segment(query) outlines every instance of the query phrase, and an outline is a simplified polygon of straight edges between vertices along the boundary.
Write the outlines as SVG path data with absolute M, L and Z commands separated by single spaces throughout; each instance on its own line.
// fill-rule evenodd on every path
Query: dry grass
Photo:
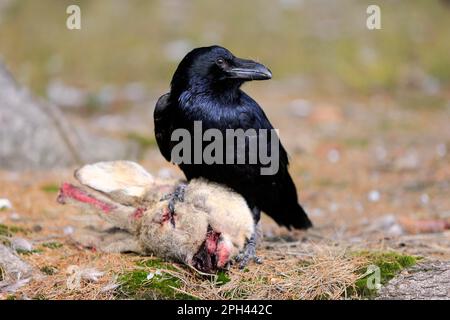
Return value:
M 26 259 L 35 266 L 50 265 L 56 268 L 57 272 L 53 275 L 46 275 L 42 274 L 21 290 L 15 295 L 37 299 L 113 299 L 119 297 L 120 287 L 116 289 L 119 275 L 140 270 L 153 273 L 158 270 L 179 280 L 181 285 L 173 289 L 178 292 L 199 299 L 341 299 L 347 297 L 347 290 L 352 287 L 360 276 L 357 272 L 366 262 L 364 258 L 348 256 L 342 249 L 325 245 L 300 244 L 293 247 L 264 249 L 259 252 L 264 259 L 263 265 L 251 265 L 243 271 L 233 267 L 226 275 L 227 283 L 223 284 L 219 274 L 214 276 L 201 274 L 185 266 L 171 263 L 167 265 L 171 268 L 137 267 L 135 263 L 142 258 L 132 255 L 108 254 L 102 254 L 86 251 L 61 256 L 61 252 L 46 252 L 42 255 L 32 255 Z M 94 268 L 105 273 L 97 282 L 89 281 L 81 281 L 80 286 L 74 289 L 70 288 L 70 282 L 71 275 L 67 271 L 72 264 L 83 268 Z
M 304 245 L 299 248 L 291 248 L 289 252 L 282 253 L 282 251 L 276 253 L 272 250 L 265 250 L 262 255 L 266 258 L 263 265 L 251 268 L 248 272 L 233 271 L 230 275 L 231 281 L 223 286 L 217 293 L 217 298 L 240 298 L 244 297 L 250 299 L 339 299 L 345 297 L 347 289 L 352 286 L 359 277 L 356 272 L 362 265 L 363 259 L 345 257 L 345 253 L 340 250 L 322 245 L 323 246 L 310 246 L 306 257 Z M 298 253 L 301 257 L 296 256 Z

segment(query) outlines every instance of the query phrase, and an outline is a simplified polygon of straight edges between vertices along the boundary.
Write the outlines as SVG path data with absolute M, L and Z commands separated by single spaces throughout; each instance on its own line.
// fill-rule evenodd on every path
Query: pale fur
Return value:
M 201 179 L 190 181 L 185 190 L 184 201 L 175 203 L 175 228 L 169 223 L 161 223 L 164 213 L 168 206 L 169 199 L 162 200 L 167 195 L 171 193 L 181 181 L 171 181 L 154 179 L 148 174 L 141 178 L 143 168 L 132 162 L 115 161 L 88 165 L 77 170 L 75 176 L 84 185 L 100 192 L 103 199 L 105 194 L 113 203 L 118 204 L 117 209 L 110 213 L 106 213 L 96 210 L 99 215 L 119 227 L 125 227 L 138 242 L 138 246 L 132 241 L 134 248 L 142 248 L 142 251 L 163 257 L 172 258 L 190 264 L 193 257 L 205 240 L 209 225 L 215 232 L 220 233 L 222 243 L 231 249 L 231 257 L 236 255 L 243 250 L 247 241 L 254 232 L 254 222 L 250 211 L 244 199 L 239 195 L 226 187 Z M 132 215 L 137 208 L 145 208 L 141 217 L 137 218 Z M 119 251 L 126 251 L 122 244 Z M 108 246 L 102 243 L 103 248 Z M 131 194 L 128 190 L 134 190 Z

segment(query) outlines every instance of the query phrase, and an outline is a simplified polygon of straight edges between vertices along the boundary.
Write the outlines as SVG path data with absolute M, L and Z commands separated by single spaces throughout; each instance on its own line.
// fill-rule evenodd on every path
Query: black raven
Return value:
M 170 92 L 160 97 L 154 111 L 155 136 L 160 150 L 166 160 L 171 161 L 172 149 L 177 142 L 171 140 L 171 135 L 174 130 L 180 128 L 186 129 L 193 134 L 194 121 L 201 121 L 203 130 L 213 128 L 218 129 L 225 135 L 225 129 L 267 129 L 273 129 L 263 110 L 254 100 L 239 88 L 245 81 L 270 79 L 272 75 L 269 69 L 254 61 L 237 58 L 228 49 L 218 46 L 195 48 L 184 57 L 173 75 Z M 181 163 L 179 166 L 188 180 L 201 177 L 227 186 L 239 193 L 245 198 L 254 215 L 255 223 L 259 222 L 261 210 L 270 216 L 280 225 L 297 229 L 306 229 L 313 226 L 298 201 L 296 188 L 288 171 L 288 155 L 279 141 L 279 169 L 275 175 L 261 175 L 262 163 L 252 164 L 207 164 Z M 249 241 L 249 250 L 243 258 L 246 264 L 250 256 L 255 259 L 254 238 Z M 270 153 L 270 138 L 267 147 Z M 244 152 L 248 152 L 247 144 Z

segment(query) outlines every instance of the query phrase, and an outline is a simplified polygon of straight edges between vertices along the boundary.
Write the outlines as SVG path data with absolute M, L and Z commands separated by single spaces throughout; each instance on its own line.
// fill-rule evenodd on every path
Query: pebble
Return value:
M 327 156 L 329 162 L 333 163 L 337 163 L 340 159 L 340 152 L 336 149 L 332 149 L 328 151 Z
M 329 209 L 331 212 L 335 212 L 338 211 L 340 207 L 339 204 L 338 204 L 334 202 L 329 205 Z
M 4 198 L 0 198 L 0 210 L 5 209 L 12 209 L 12 204 L 8 199 Z
M 14 212 L 10 214 L 10 219 L 14 221 L 17 221 L 21 219 L 20 215 L 16 212 Z
M 387 234 L 391 236 L 399 236 L 405 233 L 402 227 L 397 223 L 394 223 L 386 232 Z
M 369 192 L 368 196 L 368 200 L 372 202 L 378 202 L 380 200 L 381 196 L 380 192 L 377 190 L 373 190 Z
M 32 245 L 28 240 L 21 238 L 13 238 L 11 241 L 11 246 L 14 250 L 18 251 L 22 251 L 29 252 L 33 250 L 33 246 Z
M 446 156 L 447 152 L 447 148 L 446 144 L 442 143 L 438 145 L 437 144 L 436 151 L 438 156 L 442 158 L 444 158 Z
M 395 163 L 396 167 L 400 170 L 413 170 L 417 168 L 419 166 L 420 162 L 418 154 L 416 151 L 409 151 L 407 154 L 397 159 L 396 159 Z
M 66 226 L 65 228 L 64 226 L 63 233 L 66 235 L 70 235 L 74 233 L 74 228 L 71 226 Z
M 313 209 L 310 211 L 309 211 L 311 216 L 315 216 L 318 217 L 323 215 L 323 211 L 319 208 L 315 208 Z
M 428 194 L 424 193 L 420 196 L 420 200 L 423 205 L 428 204 L 430 200 L 430 198 Z
M 387 214 L 374 221 L 373 225 L 375 230 L 380 230 L 386 233 L 387 235 L 392 236 L 399 236 L 403 234 L 404 234 L 404 230 L 398 222 L 396 217 L 392 214 Z

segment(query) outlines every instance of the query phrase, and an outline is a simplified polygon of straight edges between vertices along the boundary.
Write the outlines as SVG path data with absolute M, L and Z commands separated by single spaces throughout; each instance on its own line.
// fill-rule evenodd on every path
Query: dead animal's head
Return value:
M 169 208 L 170 196 L 180 181 L 157 181 L 136 163 L 121 161 L 103 162 L 85 166 L 78 170 L 75 175 L 82 187 L 64 184 L 60 191 L 59 202 L 70 201 L 87 206 L 115 226 L 128 231 L 137 242 L 142 251 L 162 257 L 174 259 L 190 265 L 202 271 L 209 272 L 226 266 L 228 262 L 242 250 L 254 231 L 254 222 L 247 204 L 241 196 L 222 186 L 200 179 L 190 181 L 185 188 L 182 201 L 177 201 L 171 211 Z
M 251 236 L 254 230 L 254 223 L 247 205 L 242 197 L 221 186 L 202 180 L 193 180 L 186 186 L 183 202 L 176 202 L 173 214 L 168 205 L 169 200 L 161 201 L 149 209 L 142 219 L 140 239 L 157 254 L 179 259 L 203 271 L 208 271 L 223 267 L 244 248 L 245 243 Z

